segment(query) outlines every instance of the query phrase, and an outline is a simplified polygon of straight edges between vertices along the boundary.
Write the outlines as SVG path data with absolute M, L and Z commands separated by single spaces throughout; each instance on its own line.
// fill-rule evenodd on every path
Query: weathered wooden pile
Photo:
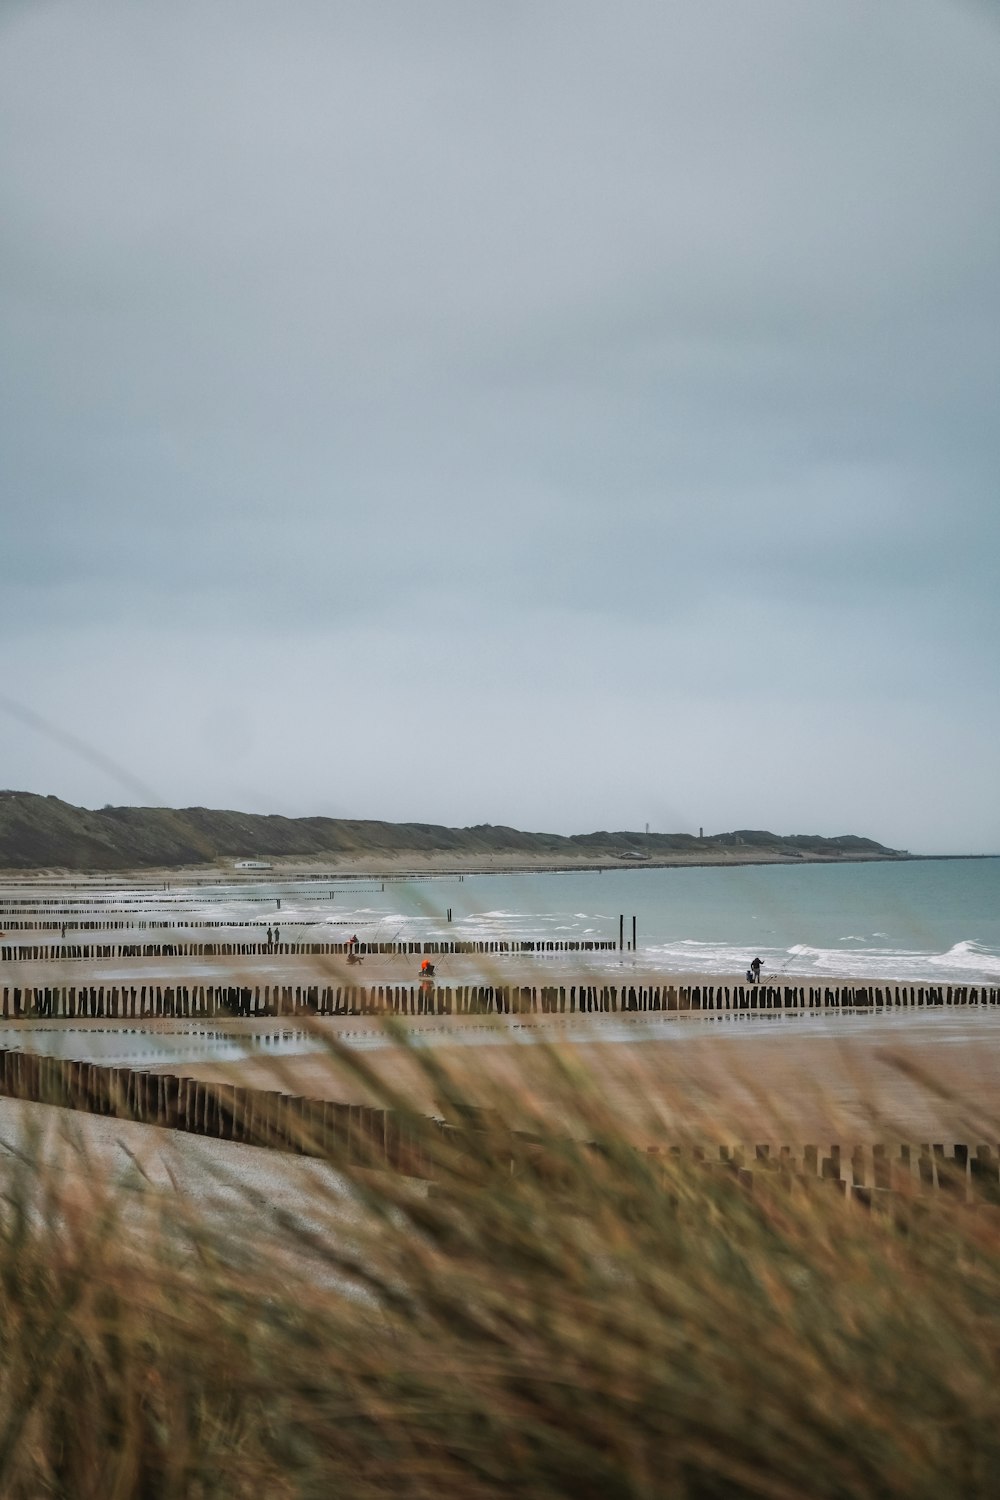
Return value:
M 401 1172 L 433 1180 L 434 1170 L 427 1147 L 426 1123 L 396 1110 L 305 1098 L 280 1092 L 202 1081 L 183 1076 L 53 1058 L 4 1049 L 0 1053 L 0 1095 L 223 1140 Z M 888 1207 L 899 1194 L 941 1190 L 956 1200 L 1000 1204 L 1000 1153 L 995 1145 L 926 1143 L 843 1147 L 834 1143 L 824 1156 L 818 1146 L 690 1146 L 652 1155 L 665 1163 L 668 1155 L 680 1158 L 683 1151 L 703 1168 L 730 1174 L 744 1187 L 752 1190 L 756 1176 L 786 1187 L 831 1187 L 867 1207 Z M 523 1164 L 541 1143 L 512 1131 L 518 1142 L 509 1159 Z M 453 1135 L 476 1128 L 482 1112 L 469 1108 L 460 1126 L 438 1124 Z M 502 1157 L 505 1149 L 493 1123 L 492 1151 Z
M 521 940 L 434 940 L 399 942 L 309 942 L 299 943 L 255 941 L 219 942 L 199 942 L 195 941 L 118 943 L 0 944 L 0 962 L 48 962 L 118 958 L 203 957 L 259 957 L 271 955 L 342 956 L 350 951 L 360 956 L 441 956 L 603 952 L 615 950 L 618 945 L 614 941 L 593 940 L 565 941 L 525 939 Z
M 33 931 L 46 932 L 185 930 L 184 931 L 252 928 L 258 932 L 263 930 L 259 920 L 157 919 L 94 919 L 66 916 L 61 919 L 38 919 L 18 917 L 11 918 L 0 913 L 0 928 L 4 933 Z M 276 918 L 283 927 L 314 927 L 318 925 L 316 919 L 287 917 L 282 913 Z M 356 921 L 324 918 L 324 925 L 357 925 Z
M 447 985 L 425 980 L 409 984 L 334 985 L 330 984 L 266 985 L 141 984 L 58 986 L 3 986 L 0 1013 L 5 1020 L 30 1017 L 131 1019 L 135 1018 L 292 1015 L 299 1014 L 340 1015 L 620 1014 L 660 1012 L 765 1013 L 792 1011 L 915 1009 L 966 1006 L 996 1006 L 1000 1001 L 1000 988 L 986 986 L 874 985 L 635 985 L 623 984 L 529 985 L 479 984 Z M 416 954 L 427 952 L 427 945 L 413 945 Z
M 427 1176 L 427 1168 L 410 1119 L 397 1111 L 304 1098 L 276 1091 L 204 1082 L 183 1076 L 50 1057 L 14 1050 L 0 1050 L 0 1095 L 240 1143 L 317 1156 L 344 1157 L 356 1164 L 392 1168 L 417 1176 Z

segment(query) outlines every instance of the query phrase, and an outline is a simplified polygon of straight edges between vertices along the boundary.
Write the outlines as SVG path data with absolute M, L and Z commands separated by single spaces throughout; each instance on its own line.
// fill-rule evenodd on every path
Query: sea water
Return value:
M 710 975 L 742 973 L 753 956 L 761 957 L 765 978 L 788 974 L 819 980 L 829 976 L 880 981 L 1000 984 L 1000 858 L 857 863 L 655 868 L 640 866 L 597 871 L 474 875 L 388 880 L 270 881 L 250 886 L 173 888 L 168 892 L 107 891 L 109 917 L 115 902 L 141 901 L 132 918 L 251 923 L 258 931 L 190 931 L 195 939 L 266 938 L 266 927 L 277 923 L 283 941 L 342 941 L 354 932 L 364 942 L 446 939 L 481 941 L 532 939 L 544 942 L 617 941 L 621 915 L 629 942 L 636 917 L 637 953 L 587 956 L 588 969 L 619 969 L 623 962 Z M 120 934 L 121 940 L 169 941 L 183 930 Z M 67 941 L 116 941 L 116 934 L 67 933 Z

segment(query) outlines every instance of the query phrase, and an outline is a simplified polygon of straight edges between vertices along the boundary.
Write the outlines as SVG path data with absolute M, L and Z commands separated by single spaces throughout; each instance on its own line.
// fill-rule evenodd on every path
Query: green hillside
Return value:
M 736 854 L 779 853 L 794 857 L 893 857 L 895 852 L 871 840 L 848 835 L 834 838 L 806 835 L 779 836 L 765 831 L 743 830 L 700 839 L 686 834 L 643 834 L 632 832 L 599 832 L 570 836 L 529 832 L 486 824 L 459 829 L 429 824 L 251 814 L 227 810 L 114 807 L 92 810 L 74 806 L 54 797 L 6 790 L 0 793 L 0 868 L 98 870 L 189 865 L 230 858 L 257 857 L 270 859 L 350 856 L 445 855 L 476 857 L 533 855 L 563 860 L 711 855 L 727 848 Z

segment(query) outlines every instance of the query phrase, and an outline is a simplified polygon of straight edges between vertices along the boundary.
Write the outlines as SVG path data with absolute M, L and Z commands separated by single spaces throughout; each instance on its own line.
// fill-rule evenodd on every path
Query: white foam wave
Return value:
M 962 942 L 942 954 L 884 947 L 826 948 L 804 943 L 794 944 L 785 949 L 760 947 L 757 951 L 763 962 L 762 980 L 778 982 L 799 978 L 861 980 L 907 983 L 995 983 L 1000 973 L 1000 954 L 975 943 Z M 647 948 L 646 955 L 665 968 L 714 975 L 742 975 L 752 955 L 748 947 L 686 939 Z
M 1000 977 L 1000 954 L 993 953 L 973 941 L 964 941 L 956 944 L 944 954 L 933 956 L 930 961 L 937 967 L 943 967 Z

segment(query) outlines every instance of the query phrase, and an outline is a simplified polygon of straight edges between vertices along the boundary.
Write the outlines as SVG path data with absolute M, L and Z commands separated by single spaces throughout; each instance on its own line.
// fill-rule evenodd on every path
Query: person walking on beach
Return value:
M 762 965 L 762 961 L 759 957 L 755 957 L 752 961 L 750 967 L 753 974 L 753 983 L 759 983 L 760 973 Z
M 279 929 L 275 925 L 273 932 L 273 940 L 275 949 L 277 949 L 280 939 Z
M 273 940 L 272 930 L 270 925 L 267 930 L 267 949 L 270 953 Z

